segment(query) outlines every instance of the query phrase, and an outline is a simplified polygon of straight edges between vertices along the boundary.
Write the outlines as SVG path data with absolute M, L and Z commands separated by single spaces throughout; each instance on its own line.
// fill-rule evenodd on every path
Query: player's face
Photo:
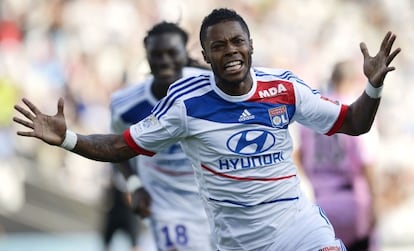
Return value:
M 171 33 L 165 33 L 165 34 L 149 36 L 146 48 L 146 52 L 147 58 L 151 71 L 154 76 L 155 81 L 170 84 L 178 79 L 182 77 L 182 69 L 187 63 L 188 58 L 186 49 L 182 38 L 179 34 Z
M 253 51 L 252 42 L 247 33 L 237 21 L 225 21 L 211 26 L 207 28 L 207 34 L 206 39 L 203 43 L 204 47 L 203 53 L 205 61 L 211 65 L 212 70 L 213 70 L 218 81 L 223 83 L 238 84 L 245 80 L 250 69 L 252 60 L 252 53 Z

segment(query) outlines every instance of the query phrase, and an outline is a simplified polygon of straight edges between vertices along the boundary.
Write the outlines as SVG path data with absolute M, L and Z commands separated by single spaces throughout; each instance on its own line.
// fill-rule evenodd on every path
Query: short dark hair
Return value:
M 147 34 L 144 39 L 144 44 L 145 48 L 147 46 L 149 37 L 156 35 L 159 35 L 167 33 L 175 33 L 181 36 L 185 45 L 187 44 L 188 40 L 188 35 L 186 31 L 185 31 L 181 28 L 175 23 L 168 22 L 164 21 L 161 22 L 153 26 L 147 33 Z
M 204 45 L 203 42 L 206 38 L 207 34 L 207 28 L 211 26 L 219 23 L 225 21 L 235 21 L 239 22 L 242 27 L 246 32 L 247 33 L 249 38 L 250 38 L 250 32 L 248 26 L 242 17 L 235 11 L 231 9 L 225 8 L 218 8 L 220 9 L 215 9 L 207 16 L 204 19 L 201 26 L 199 37 L 201 45 L 204 49 Z

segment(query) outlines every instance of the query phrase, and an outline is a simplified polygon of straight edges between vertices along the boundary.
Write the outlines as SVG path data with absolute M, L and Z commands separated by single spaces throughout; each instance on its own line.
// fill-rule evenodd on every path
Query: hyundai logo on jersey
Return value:
M 227 142 L 227 148 L 231 151 L 238 154 L 245 155 L 253 155 L 265 152 L 275 145 L 276 140 L 274 135 L 270 132 L 263 130 L 254 129 L 242 131 L 232 135 Z
M 284 160 L 283 153 L 284 152 L 274 152 L 274 153 L 252 156 L 233 158 L 225 158 L 219 159 L 219 161 L 218 166 L 220 170 L 233 170 L 251 168 L 266 166 L 272 165 L 280 162 Z

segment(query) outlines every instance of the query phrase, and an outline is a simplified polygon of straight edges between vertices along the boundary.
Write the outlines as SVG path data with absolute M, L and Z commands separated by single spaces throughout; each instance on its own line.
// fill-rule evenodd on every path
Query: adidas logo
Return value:
M 241 122 L 248 120 L 254 119 L 256 117 L 250 113 L 247 109 L 245 109 L 240 116 L 238 121 Z

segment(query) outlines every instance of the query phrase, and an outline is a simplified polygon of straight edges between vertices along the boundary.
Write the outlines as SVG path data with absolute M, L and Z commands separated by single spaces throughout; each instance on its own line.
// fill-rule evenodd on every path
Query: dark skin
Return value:
M 211 67 L 214 72 L 217 85 L 221 90 L 230 95 L 237 96 L 245 94 L 249 92 L 252 86 L 253 82 L 250 72 L 252 61 L 253 48 L 252 41 L 244 31 L 238 22 L 225 22 L 209 27 L 207 31 L 208 38 L 204 43 L 204 49 L 202 52 L 204 59 Z
M 253 51 L 252 40 L 249 38 L 247 33 L 237 21 L 225 21 L 209 27 L 207 30 L 207 39 L 203 42 L 204 47 L 202 51 L 205 61 L 210 64 L 216 76 L 217 86 L 227 94 L 235 96 L 242 95 L 248 93 L 253 84 L 250 74 L 248 74 L 251 64 L 251 55 Z M 390 32 L 388 32 L 381 43 L 380 50 L 374 58 L 370 56 L 365 43 L 360 43 L 360 48 L 364 58 L 364 63 L 363 67 L 364 73 L 373 87 L 379 87 L 383 85 L 383 82 L 388 72 L 395 70 L 395 68 L 389 66 L 392 61 L 401 50 L 399 48 L 391 52 L 396 36 Z M 350 107 L 344 122 L 338 132 L 356 136 L 368 132 L 372 124 L 381 99 L 372 99 L 364 92 Z M 231 61 L 236 65 L 232 68 L 226 67 Z
M 188 55 L 183 38 L 178 34 L 173 32 L 149 36 L 145 45 L 146 57 L 154 79 L 151 86 L 151 92 L 158 100 L 166 96 L 169 86 L 175 81 L 181 78 L 183 68 L 188 62 Z M 143 186 L 127 196 L 128 202 L 134 212 L 144 218 L 151 215 L 150 204 L 151 206 L 151 197 Z M 127 178 L 135 174 L 135 173 L 127 160 L 119 164 L 118 167 L 126 178 Z
M 248 72 L 250 68 L 249 55 L 253 50 L 252 41 L 237 21 L 224 21 L 208 28 L 206 41 L 203 41 L 203 54 L 207 63 L 211 64 L 219 87 L 222 91 L 230 95 L 242 95 L 248 93 L 252 86 L 252 78 Z M 52 117 L 40 112 L 28 99 L 22 99 L 28 109 L 16 104 L 15 109 L 21 113 L 27 120 L 14 117 L 14 121 L 32 130 L 29 131 L 18 131 L 17 135 L 37 138 L 51 145 L 60 145 L 65 138 L 66 124 L 63 112 L 63 99 L 58 100 L 58 113 Z M 136 156 L 136 154 L 125 142 L 122 135 L 78 135 L 78 140 L 74 152 L 90 159 L 102 161 L 117 162 Z M 363 72 L 373 87 L 381 87 L 388 72 L 395 70 L 390 64 L 401 50 L 392 48 L 396 38 L 395 34 L 389 32 L 385 35 L 378 52 L 375 56 L 370 56 L 365 43 L 359 44 L 364 59 Z M 372 99 L 364 92 L 350 107 L 344 122 L 338 132 L 353 135 L 358 135 L 366 132 L 370 129 L 381 99 Z M 232 60 L 234 64 L 230 68 L 226 68 Z M 214 45 L 218 43 L 220 45 L 218 51 Z M 222 43 L 224 49 L 219 49 Z M 239 38 L 246 39 L 242 42 Z
M 175 81 L 182 77 L 182 69 L 188 62 L 188 54 L 182 37 L 176 33 L 163 33 L 165 34 L 155 35 L 149 37 L 146 46 L 146 55 L 154 80 L 151 89 L 152 92 L 157 99 L 161 99 L 165 96 L 170 85 Z

